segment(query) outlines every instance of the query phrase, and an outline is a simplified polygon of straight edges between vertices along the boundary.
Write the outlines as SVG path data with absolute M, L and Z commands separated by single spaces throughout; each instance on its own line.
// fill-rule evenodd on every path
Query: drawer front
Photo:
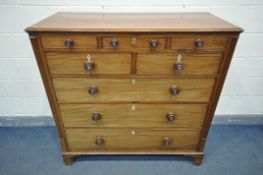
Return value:
M 41 39 L 43 48 L 59 48 L 66 49 L 83 48 L 97 48 L 97 36 L 93 35 L 45 35 L 41 37 Z
M 207 106 L 206 104 L 59 104 L 60 111 L 63 121 L 65 127 L 200 127 L 202 126 Z
M 53 81 L 56 92 L 57 97 L 59 101 L 100 101 L 203 101 L 208 102 L 210 97 L 214 82 L 214 79 L 142 79 L 109 79 L 97 78 L 99 79 L 91 78 L 53 78 Z
M 49 67 L 51 74 L 130 74 L 131 72 L 131 58 L 130 54 L 114 54 L 92 53 L 88 54 L 80 53 L 47 53 L 46 56 Z
M 201 49 L 199 50 L 206 49 L 217 49 L 224 50 L 225 46 L 226 48 L 227 38 L 228 40 L 227 36 L 216 36 L 198 35 L 179 35 L 171 38 L 171 48 L 174 49 Z
M 137 54 L 137 74 L 140 75 L 208 75 L 213 76 L 217 75 L 222 55 L 223 54 Z
M 200 132 L 199 130 L 153 130 L 131 129 L 75 129 L 67 129 L 66 132 L 69 145 L 71 151 L 88 151 L 99 150 L 103 151 L 112 150 L 120 150 L 118 151 L 127 150 L 157 150 L 195 150 L 199 138 Z
M 117 48 L 126 49 L 132 48 L 143 49 L 148 49 L 152 48 L 153 49 L 163 49 L 166 47 L 167 39 L 166 37 L 156 36 L 125 36 L 118 35 L 114 36 L 103 36 L 102 39 L 102 47 L 105 48 L 110 48 L 119 49 Z

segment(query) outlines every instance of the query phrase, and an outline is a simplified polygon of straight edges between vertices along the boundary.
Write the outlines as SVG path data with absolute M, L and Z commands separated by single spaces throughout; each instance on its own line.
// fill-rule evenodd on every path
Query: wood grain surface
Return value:
M 195 43 L 197 39 L 199 39 L 201 40 L 203 44 L 201 48 L 197 48 L 200 49 L 220 49 L 223 51 L 225 48 L 227 42 L 228 36 L 212 35 L 204 35 L 196 34 L 192 35 L 186 34 L 182 34 L 180 35 L 176 35 L 171 37 L 171 48 L 174 49 L 197 49 Z
M 135 129 L 74 129 L 67 129 L 66 131 L 69 142 L 70 149 L 76 151 L 86 151 L 111 150 L 138 150 L 136 151 L 143 150 L 179 150 L 194 150 L 196 146 L 199 136 L 201 130 L 156 130 L 138 129 L 134 128 Z M 104 140 L 102 145 L 96 145 L 95 143 L 97 136 Z M 171 140 L 171 144 L 167 145 L 163 145 L 163 140 L 166 136 Z
M 59 12 L 40 22 L 26 29 L 27 32 L 45 31 L 46 32 L 54 31 L 57 32 L 101 32 L 242 32 L 242 29 L 209 13 L 129 13 L 89 13 Z
M 209 102 L 210 97 L 213 87 L 214 83 L 214 79 L 147 79 L 143 78 L 131 79 L 124 79 L 82 78 L 53 78 L 53 82 L 57 97 L 58 101 L 124 101 L 194 101 L 198 101 Z M 98 89 L 98 93 L 93 95 L 88 94 L 88 87 L 96 86 Z M 170 94 L 170 88 L 174 86 L 178 87 L 180 92 L 176 95 Z
M 85 35 L 81 34 L 77 35 L 65 34 L 60 35 L 54 34 L 51 34 L 47 35 L 43 35 L 41 38 L 41 40 L 43 48 L 57 48 L 69 49 L 65 46 L 65 42 L 67 39 L 71 39 L 73 41 L 73 45 L 72 48 L 87 48 L 89 49 L 94 48 L 92 49 L 97 48 L 97 36 L 95 35 Z
M 88 74 L 86 75 L 103 74 L 111 75 L 118 74 L 125 74 L 127 75 L 131 73 L 131 55 L 126 53 L 125 54 L 103 53 L 64 53 L 50 52 L 46 54 L 46 56 L 51 74 Z M 89 55 L 91 60 L 94 64 L 94 70 L 90 71 L 85 70 L 84 65 L 87 61 L 87 56 Z
M 115 48 L 143 48 L 141 49 L 149 48 L 147 49 L 151 48 L 151 42 L 152 40 L 156 40 L 157 42 L 158 43 L 156 48 L 154 48 L 154 50 L 158 49 L 162 49 L 166 48 L 167 42 L 167 36 L 157 35 L 135 35 L 137 34 L 131 35 L 123 35 L 117 34 L 119 35 L 101 35 L 102 41 L 102 48 L 113 48 L 111 44 L 112 39 L 116 39 L 118 42 L 118 46 Z
M 217 75 L 222 56 L 222 54 L 163 54 L 155 53 L 157 54 L 137 54 L 137 58 L 136 71 L 138 75 L 193 75 L 208 75 L 213 76 Z M 183 66 L 182 70 L 178 71 L 175 68 L 175 64 L 179 61 L 177 60 L 178 56 L 179 55 L 181 55 L 181 63 Z
M 132 127 L 155 127 L 159 128 L 161 127 L 165 128 L 178 127 L 194 127 L 201 128 L 203 123 L 204 116 L 207 109 L 207 104 L 60 104 L 59 108 L 61 112 L 61 116 L 65 127 L 96 127 L 94 128 L 103 127 L 117 127 L 121 128 Z M 97 121 L 92 120 L 92 114 L 97 111 L 102 117 Z M 175 120 L 170 122 L 167 118 L 167 113 L 173 113 L 175 116 Z

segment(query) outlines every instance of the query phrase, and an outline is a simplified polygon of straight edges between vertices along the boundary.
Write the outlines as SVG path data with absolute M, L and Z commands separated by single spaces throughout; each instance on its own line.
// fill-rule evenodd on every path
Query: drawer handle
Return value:
M 101 138 L 103 137 L 96 137 L 95 144 L 98 145 L 102 145 L 104 142 L 105 141 Z
M 201 39 L 197 39 L 195 42 L 195 46 L 198 48 L 201 48 L 203 45 L 203 41 Z
M 91 95 L 93 95 L 97 93 L 98 92 L 98 88 L 95 86 L 90 86 L 88 89 L 88 93 Z
M 173 95 L 177 95 L 179 92 L 179 88 L 175 86 L 172 86 L 170 89 L 170 93 Z
M 179 63 L 175 63 L 174 65 L 174 69 L 177 71 L 181 71 L 183 69 L 183 65 L 180 61 Z
M 94 64 L 91 60 L 90 62 L 86 62 L 84 66 L 85 70 L 89 72 L 93 71 L 94 67 Z
M 92 120 L 97 121 L 101 119 L 101 114 L 97 112 L 94 112 L 92 115 Z
M 113 48 L 116 48 L 118 46 L 119 42 L 118 40 L 114 38 L 113 40 L 112 38 L 111 44 Z
M 85 70 L 89 72 L 93 71 L 95 65 L 91 59 L 90 55 L 87 56 L 87 61 L 84 65 Z
M 175 114 L 171 112 L 169 113 L 167 113 L 166 117 L 168 121 L 174 121 L 176 118 Z
M 66 39 L 64 43 L 66 47 L 71 48 L 73 47 L 73 40 L 71 39 Z
M 150 44 L 152 48 L 156 48 L 158 44 L 158 41 L 156 40 L 151 40 Z
M 172 139 L 169 137 L 164 137 L 163 140 L 163 144 L 166 146 L 170 145 L 172 143 Z

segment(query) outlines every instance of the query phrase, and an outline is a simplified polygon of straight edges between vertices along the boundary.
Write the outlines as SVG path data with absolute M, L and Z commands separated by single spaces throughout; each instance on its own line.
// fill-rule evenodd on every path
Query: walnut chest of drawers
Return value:
M 238 37 L 242 29 L 208 13 L 139 14 L 107 14 L 85 13 L 58 13 L 26 29 L 29 35 L 46 91 L 58 131 L 63 152 L 63 157 L 66 164 L 71 164 L 74 157 L 84 155 L 139 155 L 182 155 L 192 157 L 196 165 L 201 164 L 204 147 L 211 123 Z

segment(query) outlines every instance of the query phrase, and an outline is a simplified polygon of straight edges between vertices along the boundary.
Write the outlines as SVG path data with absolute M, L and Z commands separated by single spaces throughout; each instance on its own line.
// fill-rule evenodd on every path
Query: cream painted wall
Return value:
M 216 114 L 263 114 L 263 12 L 263 0 L 198 0 L 192 0 L 188 1 L 182 0 L 124 0 L 120 1 L 98 0 L 94 1 L 86 0 L 47 0 L 43 1 L 37 0 L 0 0 L 0 102 L 0 116 L 29 116 L 50 115 L 51 113 L 36 63 L 27 34 L 23 31 L 26 27 L 56 12 L 60 11 L 107 12 L 188 12 L 207 11 L 225 19 L 238 25 L 246 30 L 240 37 L 223 91 Z

